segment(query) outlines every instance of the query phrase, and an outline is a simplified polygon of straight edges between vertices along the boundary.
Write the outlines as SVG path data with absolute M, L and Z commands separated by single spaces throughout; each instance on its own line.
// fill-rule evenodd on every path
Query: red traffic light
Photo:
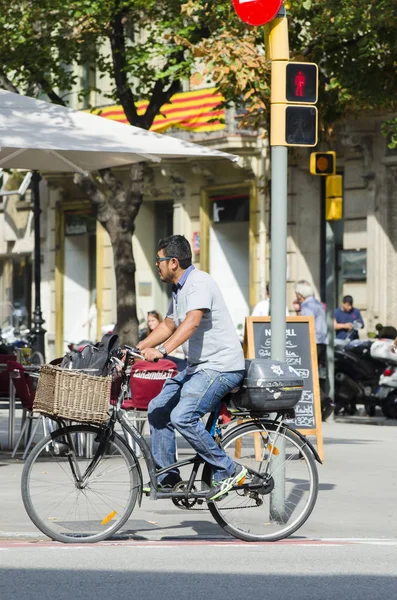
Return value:
M 312 63 L 297 63 L 289 62 L 286 66 L 286 98 L 287 102 L 309 103 L 312 104 L 317 103 L 318 71 L 317 65 Z

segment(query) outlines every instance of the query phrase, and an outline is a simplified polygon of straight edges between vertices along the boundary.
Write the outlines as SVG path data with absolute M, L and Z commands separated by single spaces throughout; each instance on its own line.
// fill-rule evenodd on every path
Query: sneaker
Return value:
M 214 488 L 210 490 L 207 496 L 207 500 L 213 501 L 226 494 L 234 485 L 242 484 L 248 472 L 246 468 L 241 465 L 236 464 L 235 474 L 215 484 Z
M 162 481 L 157 483 L 157 491 L 161 492 L 162 491 L 168 491 L 174 488 L 177 484 L 181 482 L 182 480 L 180 476 L 176 474 L 167 474 Z M 150 494 L 151 488 L 151 483 L 149 482 L 143 486 L 142 491 L 145 494 Z

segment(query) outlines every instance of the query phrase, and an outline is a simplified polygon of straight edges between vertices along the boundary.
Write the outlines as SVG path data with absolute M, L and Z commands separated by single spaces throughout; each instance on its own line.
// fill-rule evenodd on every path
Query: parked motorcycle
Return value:
M 397 419 L 397 355 L 391 352 L 392 339 L 383 339 L 375 341 L 371 348 L 371 356 L 377 360 L 381 360 L 385 363 L 384 368 L 379 380 L 379 385 L 376 394 L 378 402 L 385 417 L 393 419 Z
M 374 340 L 351 340 L 352 333 L 361 329 L 361 324 L 355 321 L 352 329 L 345 340 L 339 342 L 335 347 L 335 406 L 334 411 L 335 415 L 342 412 L 346 415 L 352 415 L 356 413 L 358 404 L 363 404 L 366 412 L 369 416 L 374 416 L 376 407 L 379 402 L 377 395 L 380 377 L 384 370 L 384 362 L 372 357 L 370 351 Z

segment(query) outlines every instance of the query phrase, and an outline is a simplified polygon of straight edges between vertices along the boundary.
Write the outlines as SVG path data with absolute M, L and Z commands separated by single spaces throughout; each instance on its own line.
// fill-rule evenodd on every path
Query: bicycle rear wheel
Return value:
M 248 468 L 248 474 L 243 485 L 232 490 L 218 501 L 208 502 L 208 507 L 215 520 L 230 534 L 245 541 L 276 541 L 287 537 L 300 528 L 312 512 L 316 501 L 318 489 L 318 475 L 312 452 L 302 440 L 292 431 L 282 427 L 278 435 L 276 425 L 266 423 L 264 430 L 254 422 L 250 422 L 227 434 L 222 442 L 222 447 L 230 457 Z M 212 470 L 207 468 L 203 474 L 203 479 L 208 486 L 211 482 Z
M 22 496 L 25 508 L 31 520 L 44 534 L 54 540 L 66 543 L 90 543 L 107 539 L 125 524 L 131 513 L 142 485 L 140 469 L 135 455 L 121 438 L 116 434 L 105 444 L 100 445 L 98 439 L 99 427 L 76 425 L 56 431 L 42 440 L 31 452 L 24 466 L 22 477 Z

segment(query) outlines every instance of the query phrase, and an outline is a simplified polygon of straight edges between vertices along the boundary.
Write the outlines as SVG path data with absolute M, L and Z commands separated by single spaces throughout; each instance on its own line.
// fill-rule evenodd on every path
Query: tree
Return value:
M 80 97 L 87 96 L 92 87 L 86 83 L 79 87 L 78 75 L 72 65 L 83 65 L 97 74 L 98 85 L 105 74 L 113 82 L 107 98 L 121 103 L 130 124 L 149 129 L 155 117 L 175 93 L 181 90 L 182 83 L 195 68 L 195 44 L 211 34 L 205 19 L 191 17 L 182 10 L 183 3 L 179 0 L 17 0 L 10 5 L 3 2 L 0 20 L 3 34 L 0 41 L 0 85 L 7 89 L 35 96 L 46 94 L 52 102 L 67 105 L 69 94 L 76 89 Z M 132 249 L 132 237 L 143 194 L 144 164 L 131 167 L 129 185 L 125 187 L 109 169 L 101 171 L 98 178 L 76 175 L 75 180 L 91 201 L 96 217 L 109 233 L 113 249 L 117 294 L 117 329 L 122 342 L 136 343 L 138 324 L 136 313 L 135 264 Z M 145 98 L 150 102 L 143 116 L 137 114 L 136 101 Z
M 320 113 L 325 129 L 331 127 L 339 119 L 347 115 L 357 115 L 363 112 L 382 111 L 394 111 L 397 106 L 397 87 L 396 68 L 397 38 L 395 34 L 397 23 L 397 4 L 384 0 L 288 0 L 290 15 L 290 40 L 295 56 L 318 63 L 321 72 L 320 97 Z
M 326 137 L 337 121 L 347 115 L 377 110 L 392 111 L 397 107 L 397 82 L 396 71 L 397 37 L 395 33 L 397 26 L 397 4 L 386 0 L 288 0 L 284 3 L 289 17 L 290 59 L 316 62 L 320 67 L 319 106 L 323 133 Z M 245 102 L 250 97 L 249 114 L 259 123 L 264 121 L 269 96 L 268 77 L 268 63 L 263 54 L 263 28 L 251 28 L 226 17 L 224 3 L 206 3 L 201 0 L 189 0 L 184 10 L 198 19 L 201 13 L 217 14 L 216 30 L 212 30 L 212 35 L 196 43 L 195 52 L 201 51 L 206 58 L 206 70 L 213 76 L 227 100 Z
M 188 77 L 199 68 L 215 82 L 223 95 L 226 106 L 232 103 L 245 109 L 240 123 L 267 128 L 269 91 L 269 63 L 265 55 L 263 28 L 252 28 L 241 22 L 235 14 L 230 0 L 123 0 L 17 0 L 10 4 L 3 0 L 0 15 L 0 86 L 34 96 L 45 93 L 52 102 L 66 104 L 72 91 L 86 98 L 93 87 L 100 87 L 101 77 L 108 76 L 112 83 L 108 98 L 122 104 L 127 119 L 133 125 L 149 129 L 155 117 Z M 336 121 L 346 114 L 376 109 L 396 110 L 397 79 L 395 73 L 397 5 L 387 0 L 288 0 L 291 58 L 310 60 L 318 63 L 321 71 L 320 108 L 323 134 L 328 135 Z M 115 261 L 117 296 L 117 327 L 123 342 L 135 343 L 137 336 L 134 275 L 135 267 L 131 241 L 143 194 L 144 167 L 136 164 L 131 170 L 129 185 L 125 187 L 109 170 L 102 171 L 99 178 L 76 176 L 76 181 L 91 200 L 95 214 L 110 235 Z M 80 82 L 77 72 L 70 65 L 80 65 L 96 74 L 96 83 Z M 135 102 L 144 98 L 149 102 L 144 115 L 138 115 Z

